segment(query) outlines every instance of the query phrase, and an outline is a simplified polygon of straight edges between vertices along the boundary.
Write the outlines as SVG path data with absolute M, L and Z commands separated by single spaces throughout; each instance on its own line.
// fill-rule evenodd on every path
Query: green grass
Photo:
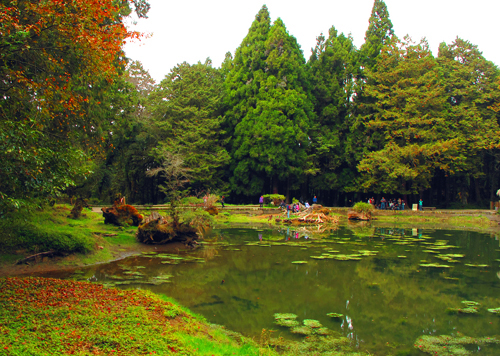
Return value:
M 79 219 L 71 219 L 67 217 L 70 211 L 70 205 L 59 205 L 40 211 L 36 211 L 24 216 L 2 221 L 1 228 L 3 232 L 0 236 L 0 263 L 10 263 L 24 256 L 47 251 L 54 250 L 64 255 L 72 255 L 70 259 L 64 259 L 60 263 L 66 265 L 79 265 L 96 263 L 114 259 L 118 248 L 137 249 L 138 243 L 135 238 L 136 227 L 119 227 L 111 225 L 105 225 L 102 215 L 85 210 Z M 117 234 L 115 236 L 105 238 L 104 234 Z
M 418 213 L 411 214 L 403 213 L 400 214 L 396 213 L 391 215 L 375 215 L 378 222 L 389 222 L 397 224 L 409 224 L 430 225 L 446 225 L 451 228 L 460 228 L 467 227 L 465 228 L 486 229 L 499 225 L 496 223 L 484 216 L 459 216 L 455 214 L 440 214 L 432 215 L 428 214 L 422 215 Z
M 222 328 L 209 325 L 202 317 L 194 315 L 173 301 L 146 291 L 107 289 L 97 284 L 41 278 L 7 278 L 0 280 L 0 350 L 7 355 L 86 355 L 90 354 L 113 355 L 147 355 L 151 354 L 164 355 L 176 354 L 181 355 L 261 355 L 257 344 L 241 336 L 233 338 Z

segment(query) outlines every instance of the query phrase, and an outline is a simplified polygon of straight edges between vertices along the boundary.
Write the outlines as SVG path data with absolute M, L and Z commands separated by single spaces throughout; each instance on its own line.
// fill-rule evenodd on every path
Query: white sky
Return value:
M 215 67 L 219 67 L 228 51 L 234 54 L 235 50 L 241 43 L 262 5 L 266 3 L 273 23 L 279 16 L 283 20 L 289 34 L 297 38 L 307 61 L 316 42 L 316 37 L 322 33 L 327 35 L 330 27 L 335 26 L 339 33 L 352 34 L 355 45 L 359 48 L 363 42 L 374 0 L 331 0 L 327 1 L 311 0 L 307 1 L 289 0 L 178 0 L 149 0 L 151 7 L 149 18 L 139 20 L 136 25 L 131 24 L 129 28 L 143 32 L 152 33 L 151 37 L 135 43 L 128 43 L 125 47 L 126 55 L 134 60 L 139 60 L 157 82 L 161 81 L 174 66 L 185 61 L 192 64 L 210 57 Z M 385 0 L 396 35 L 402 39 L 407 33 L 415 41 L 419 41 L 422 37 L 426 37 L 433 52 L 436 57 L 439 44 L 444 41 L 449 45 L 457 36 L 476 44 L 486 59 L 500 65 L 499 26 L 500 0 Z

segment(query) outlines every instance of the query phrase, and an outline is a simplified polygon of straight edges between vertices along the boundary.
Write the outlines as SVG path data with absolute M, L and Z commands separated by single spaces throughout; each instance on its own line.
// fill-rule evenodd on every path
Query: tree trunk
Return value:
M 278 179 L 276 176 L 272 178 L 272 193 L 275 194 L 279 194 L 278 191 Z
M 286 197 L 286 203 L 289 204 L 290 204 L 290 179 L 288 176 L 287 180 Z

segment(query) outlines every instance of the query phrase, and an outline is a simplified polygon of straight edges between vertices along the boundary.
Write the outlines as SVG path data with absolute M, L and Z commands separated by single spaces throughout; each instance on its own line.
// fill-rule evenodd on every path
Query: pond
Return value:
M 258 340 L 262 329 L 273 329 L 272 336 L 298 340 L 305 336 L 292 333 L 290 328 L 276 325 L 273 315 L 277 313 L 294 313 L 298 322 L 308 319 L 317 320 L 325 327 L 339 335 L 347 336 L 360 351 L 368 351 L 373 355 L 423 355 L 413 346 L 421 335 L 444 335 L 481 337 L 500 335 L 500 315 L 487 310 L 500 307 L 500 250 L 498 238 L 489 234 L 464 231 L 355 227 L 344 227 L 318 235 L 291 229 L 274 230 L 260 229 L 214 229 L 205 239 L 200 249 L 172 254 L 153 252 L 77 271 L 52 273 L 53 277 L 88 280 L 123 288 L 140 288 L 166 294 L 213 323 L 220 324 Z M 500 355 L 500 345 L 486 346 L 467 346 L 472 353 L 482 355 Z M 330 317 L 328 313 L 340 313 L 341 317 Z

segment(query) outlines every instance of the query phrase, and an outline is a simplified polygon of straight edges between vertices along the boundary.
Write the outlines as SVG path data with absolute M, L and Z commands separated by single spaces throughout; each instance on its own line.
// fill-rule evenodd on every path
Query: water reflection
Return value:
M 163 254 L 137 256 L 121 261 L 93 267 L 73 277 L 113 284 L 123 288 L 144 288 L 171 296 L 195 312 L 204 315 L 210 322 L 217 323 L 250 336 L 258 337 L 263 329 L 276 330 L 276 337 L 299 338 L 286 328 L 273 325 L 273 313 L 296 313 L 301 323 L 305 319 L 316 319 L 327 328 L 350 338 L 363 350 L 368 350 L 374 355 L 385 355 L 411 349 L 416 338 L 423 334 L 451 334 L 461 332 L 471 336 L 486 336 L 498 334 L 500 320 L 485 309 L 500 307 L 500 273 L 498 269 L 500 254 L 495 236 L 471 232 L 423 229 L 378 228 L 366 224 L 360 227 L 351 226 L 316 237 L 300 229 L 262 230 L 230 229 L 213 231 L 205 240 L 202 248 L 196 251 L 182 251 L 175 255 Z M 477 316 L 450 315 L 445 312 L 448 307 L 459 307 L 464 299 L 482 303 L 480 312 Z M 464 255 L 446 267 L 423 267 L 422 264 L 446 264 L 437 257 L 445 254 Z M 360 256 L 357 260 L 335 260 L 331 255 Z M 344 314 L 340 321 L 325 314 L 334 312 Z M 387 350 L 387 345 L 394 345 L 395 350 Z M 485 264 L 489 267 L 468 267 Z M 494 354 L 500 354 L 499 347 Z

